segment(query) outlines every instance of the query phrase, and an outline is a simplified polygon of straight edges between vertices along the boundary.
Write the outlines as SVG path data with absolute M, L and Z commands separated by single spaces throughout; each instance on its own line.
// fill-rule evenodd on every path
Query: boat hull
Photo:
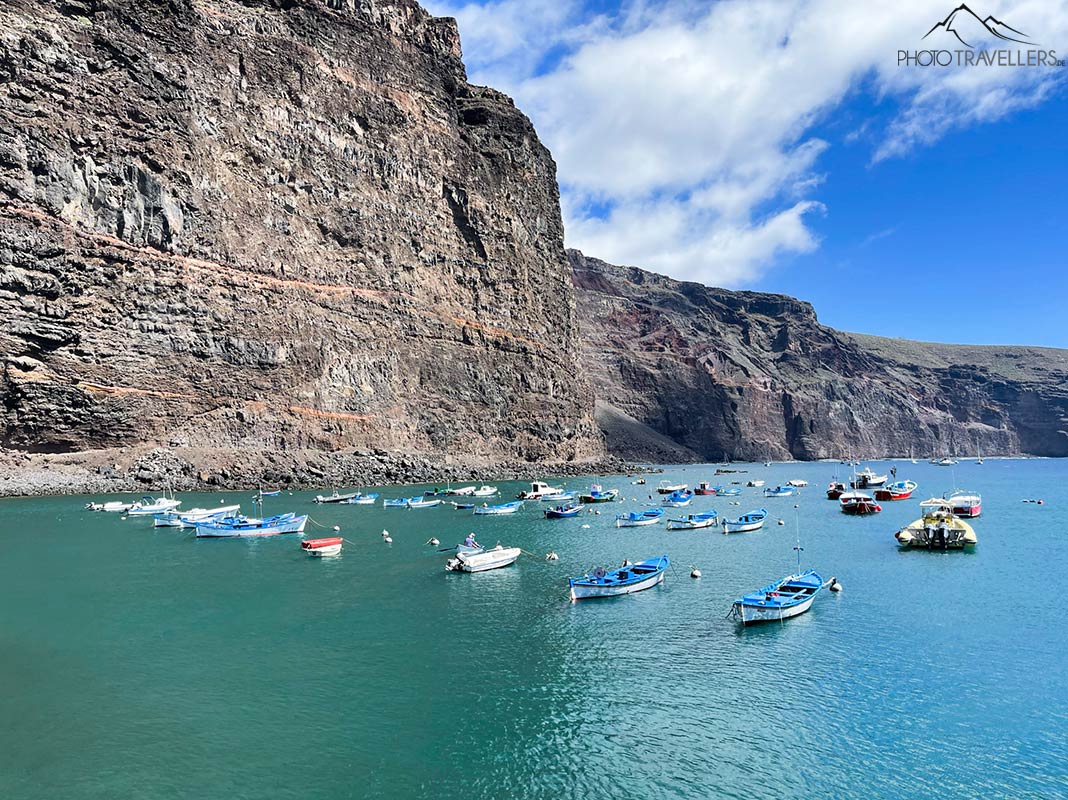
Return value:
M 654 525 L 661 521 L 661 516 L 651 517 L 639 519 L 634 519 L 616 518 L 616 528 L 639 527 Z
M 222 527 L 198 525 L 196 531 L 196 538 L 256 538 L 297 533 L 303 533 L 308 517 L 300 516 L 277 524 L 258 526 L 254 525 L 227 527 Z
M 521 553 L 520 548 L 502 548 L 474 553 L 461 553 L 446 563 L 445 571 L 454 571 L 472 573 L 487 571 L 508 566 L 515 563 Z
M 666 526 L 667 530 L 683 530 L 700 529 L 712 527 L 717 524 L 718 520 L 715 516 L 707 519 L 669 519 Z
M 723 522 L 724 533 L 740 533 L 756 531 L 762 529 L 765 523 L 765 519 L 758 522 L 742 523 L 727 521 Z
M 742 624 L 746 626 L 767 622 L 773 622 L 780 621 L 801 615 L 809 610 L 815 598 L 815 594 L 796 605 L 783 608 L 766 608 L 744 604 L 736 606 L 739 610 Z

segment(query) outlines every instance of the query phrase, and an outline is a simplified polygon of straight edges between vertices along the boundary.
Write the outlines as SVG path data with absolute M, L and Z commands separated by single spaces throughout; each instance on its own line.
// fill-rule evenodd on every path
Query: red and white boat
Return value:
M 981 494 L 959 490 L 955 490 L 947 499 L 951 507 L 953 515 L 962 518 L 975 518 L 981 516 L 982 501 Z
M 301 548 L 307 555 L 319 557 L 339 555 L 343 545 L 343 537 L 330 537 L 325 538 L 305 540 L 301 542 Z
M 709 486 L 709 482 L 703 481 L 693 490 L 695 495 L 716 495 L 716 491 L 714 487 Z
M 918 486 L 916 482 L 909 480 L 904 480 L 889 484 L 875 491 L 874 495 L 876 500 L 883 501 L 893 501 L 909 499 Z
M 846 492 L 847 488 L 845 482 L 835 482 L 830 483 L 826 493 L 828 499 L 833 500 L 837 500 Z
M 867 515 L 881 512 L 882 508 L 871 496 L 862 492 L 845 492 L 839 497 L 840 509 L 843 513 L 851 515 Z

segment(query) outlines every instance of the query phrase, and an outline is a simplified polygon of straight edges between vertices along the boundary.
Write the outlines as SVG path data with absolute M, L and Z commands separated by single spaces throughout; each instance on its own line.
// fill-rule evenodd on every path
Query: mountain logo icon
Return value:
M 965 46 L 973 49 L 985 39 L 992 37 L 997 40 L 1014 42 L 1030 45 L 1034 45 L 1027 35 L 990 15 L 983 19 L 965 4 L 963 3 L 954 9 L 941 21 L 937 23 L 925 34 L 924 39 L 938 32 L 952 35 Z

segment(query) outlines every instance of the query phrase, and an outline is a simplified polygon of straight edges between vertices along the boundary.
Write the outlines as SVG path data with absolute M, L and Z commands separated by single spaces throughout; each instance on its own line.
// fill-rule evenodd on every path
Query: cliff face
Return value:
M 1041 348 L 938 345 L 847 334 L 820 325 L 811 306 L 786 296 L 722 290 L 674 280 L 635 268 L 617 267 L 569 250 L 582 325 L 584 362 L 599 398 L 598 415 L 612 451 L 632 460 L 653 457 L 679 446 L 693 459 L 809 459 L 829 457 L 950 454 L 1002 454 L 1068 456 L 1068 351 Z
M 526 118 L 501 93 L 467 84 L 454 23 L 431 17 L 411 0 L 7 0 L 0 9 L 0 265 L 1 445 L 10 452 L 64 453 L 145 443 L 244 455 L 284 450 L 361 448 L 421 453 L 473 463 L 588 460 L 604 453 L 588 390 L 573 379 L 578 343 L 571 275 L 563 248 L 554 163 Z

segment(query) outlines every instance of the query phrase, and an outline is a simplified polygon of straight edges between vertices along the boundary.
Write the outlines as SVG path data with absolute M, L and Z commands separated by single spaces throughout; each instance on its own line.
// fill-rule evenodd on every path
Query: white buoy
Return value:
M 336 525 L 331 529 L 335 532 L 339 532 L 341 530 L 340 527 L 341 526 Z
M 781 526 L 785 525 L 785 523 L 783 519 L 779 519 L 777 523 L 777 524 Z
M 427 541 L 426 545 L 436 546 L 440 544 L 440 541 L 436 538 L 432 537 Z
M 797 509 L 799 508 L 799 504 L 795 503 L 794 506 L 795 509 Z
M 590 527 L 590 525 L 589 524 L 585 524 L 581 526 L 583 530 L 584 529 L 589 529 Z
M 830 586 L 829 590 L 833 592 L 840 592 L 843 588 L 841 584 L 836 580 L 838 578 L 832 577 Z
M 391 537 L 387 535 L 383 539 L 384 543 L 391 544 L 393 541 Z
M 383 538 L 388 538 L 390 535 L 388 531 L 389 530 L 383 529 L 382 534 Z
M 546 554 L 546 561 L 555 561 L 559 559 L 558 553 L 551 551 Z
M 600 510 L 597 510 L 594 512 L 596 516 L 601 514 Z
M 692 578 L 702 578 L 702 573 L 698 568 L 694 567 L 691 569 L 690 576 Z

